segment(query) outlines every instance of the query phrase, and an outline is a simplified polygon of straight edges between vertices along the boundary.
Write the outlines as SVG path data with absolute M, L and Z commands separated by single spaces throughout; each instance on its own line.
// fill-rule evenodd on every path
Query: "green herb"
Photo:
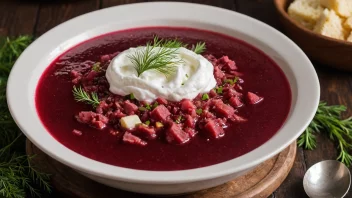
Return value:
M 150 125 L 150 121 L 148 120 L 144 123 L 149 126 Z
M 229 83 L 230 85 L 234 85 L 236 82 L 237 84 L 237 82 L 239 79 L 239 77 L 235 77 L 234 79 L 227 79 L 223 82 L 225 83 Z
M 202 100 L 205 101 L 203 100 L 208 100 L 209 99 L 209 95 L 205 93 L 205 94 L 202 95 Z
M 341 105 L 329 106 L 325 103 L 321 102 L 313 120 L 308 127 L 298 139 L 298 145 L 306 149 L 312 150 L 316 148 L 316 139 L 315 134 L 321 132 L 326 132 L 328 136 L 331 140 L 336 141 L 339 151 L 339 156 L 336 158 L 348 166 L 352 166 L 352 155 L 347 152 L 352 148 L 352 117 L 345 119 L 341 119 L 341 113 L 346 111 L 346 107 Z
M 203 111 L 202 109 L 197 109 L 196 112 L 198 115 L 201 115 Z
M 205 42 L 199 42 L 195 45 L 197 46 L 192 46 L 192 52 L 193 50 L 196 54 L 200 54 L 203 53 L 206 49 L 206 47 Z
M 51 190 L 48 181 L 49 175 L 39 172 L 31 163 L 32 157 L 27 156 L 24 149 L 25 139 L 13 120 L 8 109 L 6 101 L 6 89 L 7 79 L 10 71 L 17 58 L 32 41 L 32 38 L 28 36 L 20 36 L 16 38 L 0 38 L 0 138 L 0 197 L 5 198 L 10 198 L 14 197 L 19 198 L 23 198 L 27 197 L 26 192 L 28 192 L 34 197 L 40 197 L 44 192 L 50 192 Z
M 215 89 L 216 93 L 221 94 L 223 93 L 223 88 L 224 87 L 220 86 L 216 88 Z
M 83 102 L 87 104 L 92 105 L 94 108 L 98 106 L 100 102 L 98 97 L 97 93 L 93 92 L 89 94 L 80 87 L 78 87 L 78 88 L 74 86 L 73 89 L 73 93 L 75 100 L 79 102 Z
M 141 111 L 147 111 L 148 109 L 147 108 L 142 106 L 142 107 L 137 108 Z
M 152 107 L 153 109 L 157 107 L 159 105 L 158 102 L 155 102 Z
M 93 71 L 98 72 L 101 70 L 101 66 L 100 68 L 101 63 L 99 62 L 97 62 L 93 64 L 92 69 Z
M 186 77 L 189 78 L 188 74 L 185 74 Z
M 234 84 L 238 82 L 237 81 L 239 80 L 239 77 L 235 77 L 233 81 Z
M 182 85 L 183 87 L 185 83 L 184 82 L 180 84 Z
M 144 107 L 148 110 L 151 110 L 152 108 L 153 107 L 149 104 L 146 104 L 146 107 Z
M 174 121 L 178 124 L 180 124 L 183 119 L 182 115 L 181 115 Z
M 134 100 L 135 98 L 134 94 L 132 92 L 129 97 L 131 100 Z
M 164 41 L 163 39 L 158 39 L 158 37 L 155 37 L 153 43 L 148 42 L 144 50 L 137 49 L 134 54 L 128 56 L 128 57 L 134 65 L 138 75 L 139 76 L 146 71 L 151 70 L 155 70 L 168 77 L 173 74 L 177 70 L 177 66 L 182 60 L 178 56 L 178 51 L 177 53 L 178 48 L 182 46 L 182 43 L 176 40 L 168 40 Z

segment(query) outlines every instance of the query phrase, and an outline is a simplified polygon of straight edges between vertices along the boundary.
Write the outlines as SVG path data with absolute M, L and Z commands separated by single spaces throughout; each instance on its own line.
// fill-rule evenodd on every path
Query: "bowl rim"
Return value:
M 247 170 L 272 157 L 283 150 L 298 138 L 313 118 L 318 107 L 320 94 L 319 81 L 314 68 L 309 59 L 297 45 L 283 34 L 271 27 L 257 20 L 245 15 L 228 10 L 211 6 L 191 3 L 169 2 L 148 2 L 122 5 L 91 12 L 74 18 L 55 27 L 34 41 L 22 54 L 16 62 L 9 76 L 7 90 L 7 100 L 10 112 L 16 123 L 24 133 L 37 147 L 56 160 L 81 172 L 103 178 L 129 182 L 163 184 L 170 184 L 203 181 L 237 173 Z M 85 157 L 67 148 L 57 141 L 43 126 L 36 112 L 33 93 L 25 89 L 32 83 L 32 78 L 29 74 L 35 73 L 39 63 L 34 57 L 41 57 L 40 53 L 51 49 L 50 43 L 63 42 L 59 39 L 74 35 L 83 41 L 88 39 L 90 35 L 82 34 L 78 28 L 89 27 L 93 28 L 101 22 L 105 22 L 106 17 L 113 16 L 117 13 L 121 16 L 130 16 L 132 20 L 136 12 L 144 11 L 150 9 L 161 10 L 147 16 L 152 20 L 161 17 L 186 20 L 194 23 L 199 20 L 205 20 L 210 23 L 232 26 L 240 31 L 245 31 L 254 38 L 261 39 L 271 45 L 287 60 L 297 82 L 297 99 L 295 106 L 284 125 L 275 136 L 256 149 L 237 158 L 217 164 L 200 168 L 177 171 L 149 171 L 124 168 L 103 163 Z M 54 49 L 61 50 L 71 44 L 69 40 Z M 52 59 L 56 58 L 55 53 L 50 51 L 46 58 Z M 184 10 L 184 15 L 179 15 L 175 8 Z M 256 29 L 261 31 L 261 35 L 256 35 Z M 26 83 L 26 77 L 31 81 Z M 275 46 L 270 42 L 276 42 Z M 92 23 L 83 23 L 88 21 Z
M 302 31 L 314 37 L 324 40 L 328 42 L 332 42 L 341 44 L 346 46 L 347 47 L 352 47 L 352 42 L 341 40 L 333 38 L 323 35 L 321 35 L 303 26 L 296 21 L 291 18 L 288 14 L 286 10 L 287 3 L 291 0 L 274 0 L 274 4 L 276 9 L 280 16 L 290 23 L 292 25 L 296 27 Z M 280 5 L 282 1 L 284 1 L 284 2 L 283 6 L 280 6 Z

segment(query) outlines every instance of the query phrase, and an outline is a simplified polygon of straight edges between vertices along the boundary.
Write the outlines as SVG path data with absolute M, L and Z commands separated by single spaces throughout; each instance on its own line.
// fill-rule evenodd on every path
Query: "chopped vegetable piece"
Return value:
M 175 122 L 179 124 L 180 122 L 181 124 L 181 122 L 183 119 L 184 118 L 180 115 L 176 120 Z
M 93 71 L 98 72 L 100 71 L 100 64 L 102 63 L 99 62 L 97 62 L 93 64 L 92 69 Z
M 144 123 L 149 126 L 150 125 L 150 121 L 148 120 Z
M 233 81 L 234 84 L 238 82 L 237 81 L 239 80 L 239 77 L 235 77 Z
M 132 116 L 127 116 L 120 119 L 120 122 L 121 126 L 127 129 L 131 129 L 136 128 L 134 127 L 138 124 L 141 124 L 142 123 L 140 119 L 137 115 L 130 115 Z
M 205 94 L 202 95 L 202 100 L 208 100 L 209 99 L 209 95 L 205 93 Z
M 220 86 L 216 88 L 215 88 L 217 93 L 219 94 L 223 93 L 223 88 L 224 87 Z
M 130 98 L 131 100 L 135 99 L 135 97 L 133 93 L 130 94 Z
M 137 108 L 141 111 L 147 111 L 148 109 L 147 108 L 142 106 L 142 107 Z
M 160 122 L 156 122 L 155 124 L 156 128 L 162 128 L 164 125 Z
M 203 111 L 202 109 L 197 109 L 196 112 L 198 115 L 201 115 Z
M 157 107 L 159 105 L 158 102 L 155 102 L 152 107 L 153 109 Z

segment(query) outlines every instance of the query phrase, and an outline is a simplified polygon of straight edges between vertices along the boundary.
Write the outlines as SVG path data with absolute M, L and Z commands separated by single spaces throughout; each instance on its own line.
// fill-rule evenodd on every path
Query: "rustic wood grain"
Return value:
M 296 150 L 296 141 L 278 155 L 261 164 L 252 171 L 232 181 L 217 187 L 191 194 L 181 196 L 177 196 L 177 198 L 215 198 L 213 197 L 230 198 L 267 197 L 271 195 L 273 191 L 278 188 L 289 172 L 295 160 Z M 65 196 L 84 198 L 108 198 L 112 196 L 127 197 L 135 198 L 140 197 L 150 197 L 152 196 L 141 195 L 127 192 L 108 187 L 97 183 L 79 174 L 75 171 L 51 158 L 45 154 L 36 147 L 31 142 L 27 140 L 26 152 L 30 155 L 36 155 L 32 162 L 33 165 L 38 169 L 52 175 L 52 185 L 59 191 L 65 194 Z
M 35 2 L 31 2 L 14 0 L 0 0 L 0 36 L 10 35 L 15 36 L 23 34 L 33 34 L 33 29 L 37 18 L 37 14 L 39 7 L 39 3 Z
M 77 16 L 81 15 L 94 10 L 99 9 L 100 0 L 72 0 L 70 1 L 42 1 L 39 12 L 37 24 L 35 32 L 35 36 L 39 36 L 59 24 Z
M 321 63 L 327 64 L 332 67 L 348 71 L 352 71 L 352 64 L 351 66 L 352 58 L 352 42 L 343 41 L 319 35 L 310 30 L 303 27 L 289 17 L 286 11 L 288 4 L 293 0 L 275 0 L 278 10 L 279 15 L 288 36 L 300 46 L 311 59 L 318 61 Z

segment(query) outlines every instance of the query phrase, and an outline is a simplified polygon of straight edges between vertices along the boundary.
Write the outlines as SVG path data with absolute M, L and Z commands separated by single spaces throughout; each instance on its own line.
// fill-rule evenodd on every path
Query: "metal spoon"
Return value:
M 335 160 L 327 160 L 317 163 L 309 168 L 304 177 L 303 182 L 304 189 L 308 196 L 312 198 L 342 198 L 348 193 L 350 186 L 351 181 L 351 177 L 349 169 L 343 164 Z

